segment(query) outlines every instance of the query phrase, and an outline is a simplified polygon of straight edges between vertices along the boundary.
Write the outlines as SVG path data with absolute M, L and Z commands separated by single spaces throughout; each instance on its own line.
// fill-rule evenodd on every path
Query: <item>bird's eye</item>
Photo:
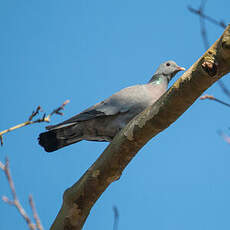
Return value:
M 166 66 L 170 66 L 170 63 L 166 63 Z

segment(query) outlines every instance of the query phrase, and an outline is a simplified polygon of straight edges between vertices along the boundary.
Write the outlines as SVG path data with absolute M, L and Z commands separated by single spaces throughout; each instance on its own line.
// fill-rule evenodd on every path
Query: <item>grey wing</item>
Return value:
M 115 115 L 119 113 L 123 113 L 127 112 L 136 105 L 138 107 L 138 103 L 141 99 L 137 99 L 141 96 L 140 94 L 140 90 L 141 90 L 143 86 L 141 85 L 136 85 L 138 86 L 134 86 L 126 88 L 114 94 L 110 97 L 102 102 L 98 103 L 91 107 L 78 114 L 67 120 L 59 124 L 52 126 L 45 127 L 49 130 L 57 128 L 61 128 L 67 126 L 75 124 L 76 122 L 80 122 L 96 118 L 97 117 L 108 116 Z

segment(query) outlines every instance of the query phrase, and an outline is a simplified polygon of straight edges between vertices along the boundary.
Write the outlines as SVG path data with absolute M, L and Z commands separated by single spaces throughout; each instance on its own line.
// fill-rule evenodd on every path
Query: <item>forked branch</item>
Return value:
M 8 129 L 4 130 L 0 132 L 0 141 L 2 146 L 3 144 L 3 134 L 5 134 L 19 128 L 23 128 L 22 127 L 37 123 L 46 122 L 50 122 L 51 116 L 53 116 L 55 114 L 59 115 L 63 115 L 64 114 L 60 111 L 64 110 L 65 105 L 69 103 L 69 100 L 66 100 L 61 106 L 56 109 L 53 110 L 50 114 L 46 115 L 45 113 L 39 118 L 35 120 L 33 120 L 42 110 L 43 109 L 39 106 L 37 107 L 35 111 L 33 111 L 31 115 L 29 117 L 27 121 L 12 127 Z
M 15 206 L 18 211 L 22 217 L 23 217 L 27 224 L 30 230 L 43 230 L 43 228 L 40 220 L 38 216 L 37 212 L 35 208 L 35 205 L 33 201 L 32 195 L 29 196 L 29 200 L 32 210 L 33 214 L 36 224 L 33 223 L 22 206 L 17 196 L 13 180 L 10 172 L 9 165 L 9 161 L 10 160 L 6 159 L 6 163 L 4 165 L 0 160 L 0 170 L 1 168 L 4 172 L 6 177 L 9 184 L 13 199 L 12 200 L 5 196 L 2 197 L 2 200 L 10 205 Z

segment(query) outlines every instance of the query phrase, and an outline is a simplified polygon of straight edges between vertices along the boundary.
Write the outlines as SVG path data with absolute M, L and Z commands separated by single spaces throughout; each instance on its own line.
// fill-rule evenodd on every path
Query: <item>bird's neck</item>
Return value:
M 155 76 L 154 74 L 148 83 L 153 84 L 167 84 L 168 86 L 169 79 L 167 78 L 168 77 L 162 74 L 155 74 Z

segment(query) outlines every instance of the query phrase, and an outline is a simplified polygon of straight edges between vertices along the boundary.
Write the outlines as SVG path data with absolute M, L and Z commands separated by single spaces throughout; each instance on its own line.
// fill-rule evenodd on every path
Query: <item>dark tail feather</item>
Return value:
M 38 140 L 39 140 L 39 144 L 48 152 L 52 152 L 69 145 L 73 144 L 82 140 L 82 134 L 79 129 L 75 126 L 70 126 L 58 129 L 54 129 L 40 134 Z
M 54 151 L 58 149 L 59 149 L 60 144 L 57 138 L 56 137 L 56 133 L 51 131 L 47 132 L 45 132 L 40 134 L 38 140 L 39 140 L 39 144 L 43 147 L 44 147 L 45 151 L 50 152 Z

